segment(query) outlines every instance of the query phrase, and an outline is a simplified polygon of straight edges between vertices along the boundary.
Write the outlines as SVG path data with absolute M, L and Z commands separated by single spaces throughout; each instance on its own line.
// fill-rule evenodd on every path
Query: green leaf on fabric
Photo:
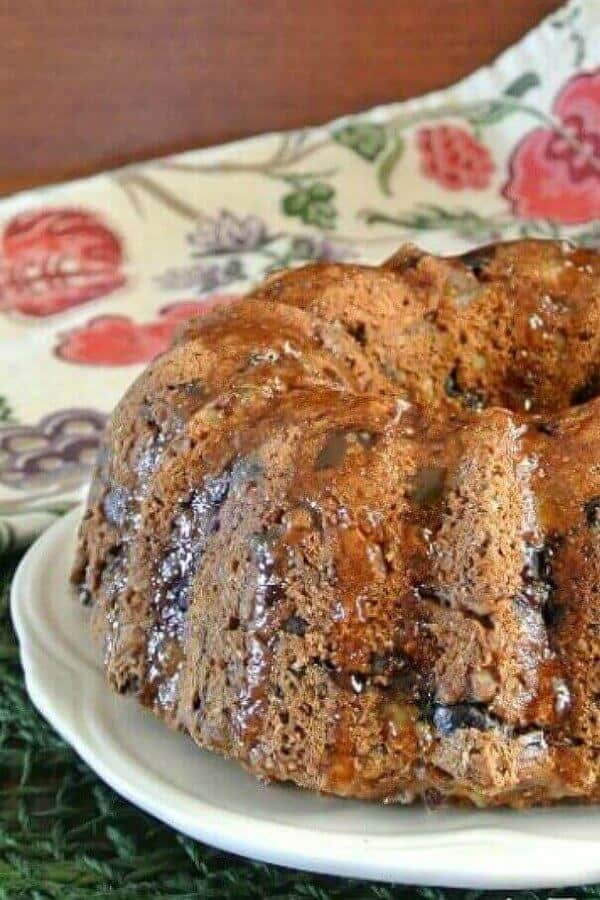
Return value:
M 376 124 L 363 122 L 349 124 L 333 132 L 333 138 L 342 145 L 347 147 L 369 162 L 373 162 L 383 150 L 386 144 L 386 135 L 385 128 Z
M 304 223 L 322 229 L 328 229 L 334 226 L 337 214 L 334 202 L 335 196 L 335 189 L 324 181 L 316 181 L 296 189 L 282 198 L 282 209 L 285 214 L 292 217 L 299 217 Z
M 515 111 L 511 106 L 500 101 L 490 101 L 482 105 L 469 113 L 468 118 L 469 122 L 475 127 L 487 126 L 495 124 L 499 122 Z
M 497 123 L 516 112 L 518 108 L 511 102 L 524 96 L 527 92 L 536 87 L 541 83 L 538 75 L 533 70 L 524 73 L 512 82 L 497 99 L 483 102 L 468 114 L 468 119 L 474 127 L 489 126 Z
M 285 196 L 282 201 L 284 213 L 289 216 L 296 216 L 301 214 L 306 207 L 308 202 L 308 196 L 307 192 L 303 190 L 299 190 Z
M 309 201 L 314 201 L 325 202 L 330 200 L 334 196 L 335 190 L 329 185 L 322 182 L 316 182 L 309 187 L 307 192 L 308 194 Z
M 433 204 L 417 204 L 412 210 L 396 215 L 374 209 L 363 210 L 361 216 L 369 225 L 382 224 L 393 225 L 416 231 L 430 231 L 445 230 L 452 231 L 462 237 L 472 239 L 480 239 L 501 231 L 505 224 L 503 220 L 495 217 L 489 218 L 482 216 L 475 210 L 464 208 L 456 208 L 452 209 Z
M 405 148 L 405 141 L 399 135 L 394 141 L 391 149 L 378 166 L 377 175 L 378 182 L 383 193 L 388 196 L 392 194 L 390 183 L 392 175 L 396 166 L 403 157 Z
M 533 71 L 529 71 L 524 73 L 512 82 L 504 91 L 505 95 L 512 97 L 519 98 L 525 95 L 530 90 L 535 87 L 539 86 L 541 82 L 539 76 Z

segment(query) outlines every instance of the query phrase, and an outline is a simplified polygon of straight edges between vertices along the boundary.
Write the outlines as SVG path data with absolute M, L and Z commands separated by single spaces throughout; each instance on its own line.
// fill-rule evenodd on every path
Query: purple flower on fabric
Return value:
M 196 264 L 185 267 L 175 267 L 168 269 L 156 277 L 157 285 L 166 290 L 190 290 L 198 294 L 213 292 L 245 277 L 244 269 L 239 259 L 231 259 L 224 265 L 213 264 L 209 265 Z
M 268 239 L 267 227 L 263 220 L 254 215 L 240 217 L 227 210 L 223 209 L 214 217 L 204 217 L 199 220 L 193 232 L 188 235 L 188 240 L 196 253 L 202 255 L 214 255 L 224 253 L 247 252 L 254 250 L 263 245 Z
M 38 423 L 31 425 L 10 425 L 0 427 L 0 482 L 11 487 L 20 489 L 43 488 L 52 484 L 72 487 L 76 484 L 83 484 L 88 478 L 95 460 L 106 421 L 106 415 L 96 410 L 83 408 L 71 408 L 53 412 L 41 418 Z
M 291 254 L 294 259 L 322 262 L 341 261 L 352 258 L 357 255 L 352 247 L 346 243 L 336 242 L 331 239 L 318 236 L 297 236 L 292 239 L 291 246 Z

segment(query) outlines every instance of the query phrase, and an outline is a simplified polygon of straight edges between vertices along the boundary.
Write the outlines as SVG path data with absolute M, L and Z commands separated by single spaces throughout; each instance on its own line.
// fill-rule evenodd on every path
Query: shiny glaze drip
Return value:
M 234 717 L 234 728 L 237 739 L 251 749 L 259 732 L 262 715 L 268 699 L 266 692 L 267 678 L 273 647 L 278 638 L 279 613 L 278 606 L 285 593 L 285 583 L 278 573 L 277 548 L 283 532 L 283 526 L 275 526 L 252 535 L 249 540 L 251 559 L 252 598 L 249 616 L 244 625 L 246 633 L 246 649 L 244 686 L 238 699 Z M 291 617 L 283 627 L 290 633 L 300 633 L 303 628 L 303 619 Z
M 125 523 L 130 513 L 130 508 L 131 494 L 127 489 L 120 485 L 115 485 L 105 496 L 102 502 L 102 507 L 107 520 L 112 525 L 118 527 L 122 527 Z
M 105 645 L 105 663 L 110 669 L 115 653 L 120 653 L 122 630 L 129 617 L 127 605 L 135 590 L 135 585 L 129 577 L 132 561 L 132 552 L 142 523 L 141 509 L 151 487 L 153 475 L 160 465 L 165 449 L 183 432 L 186 420 L 206 400 L 204 385 L 197 380 L 168 386 L 150 400 L 146 398 L 141 401 L 139 421 L 140 434 L 139 439 L 128 453 L 127 486 L 118 482 L 119 472 L 124 460 L 106 460 L 106 489 L 97 499 L 115 545 L 107 552 L 102 580 L 102 595 L 109 626 L 109 637 Z M 147 642 L 150 648 L 146 653 L 149 660 L 159 653 L 164 669 L 174 668 L 170 658 L 178 655 L 170 649 L 155 649 L 160 642 L 173 641 L 182 629 L 174 610 L 161 610 L 158 620 L 149 632 Z M 120 677 L 119 691 L 139 691 L 141 702 L 151 702 L 153 688 L 141 683 L 137 662 L 131 660 L 137 674 Z
M 182 644 L 186 614 L 191 600 L 195 573 L 211 536 L 219 528 L 219 512 L 228 495 L 233 477 L 233 469 L 229 469 L 217 476 L 207 476 L 201 488 L 192 492 L 186 500 L 180 502 L 173 522 L 169 544 L 156 572 L 154 602 L 157 620 L 150 632 L 147 650 L 148 669 L 144 701 L 149 704 L 157 703 L 163 707 L 170 707 L 176 702 L 182 657 Z
M 193 596 L 196 573 L 211 539 L 221 528 L 221 511 L 227 500 L 238 502 L 243 486 L 256 480 L 261 474 L 261 466 L 251 457 L 240 457 L 219 474 L 205 476 L 201 488 L 193 490 L 185 500 L 180 501 L 171 531 L 170 539 L 156 573 L 154 604 L 157 622 L 151 631 L 148 656 L 148 687 L 146 691 L 146 702 L 161 703 L 164 709 L 167 697 L 170 708 L 178 700 L 178 684 L 183 650 L 182 646 L 187 615 Z M 172 673 L 174 658 L 178 660 L 177 671 Z M 162 659 L 166 657 L 166 668 Z

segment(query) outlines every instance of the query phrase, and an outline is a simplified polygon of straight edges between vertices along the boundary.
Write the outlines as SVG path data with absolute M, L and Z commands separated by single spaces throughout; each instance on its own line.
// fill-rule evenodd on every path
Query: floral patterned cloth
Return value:
M 0 546 L 27 541 L 83 492 L 107 413 L 141 368 L 168 345 L 175 327 L 183 319 L 229 301 L 273 269 L 319 259 L 381 260 L 407 238 L 435 251 L 456 252 L 481 242 L 522 235 L 567 236 L 588 245 L 600 245 L 600 3 L 596 0 L 573 0 L 489 66 L 449 89 L 404 103 L 385 106 L 317 128 L 259 137 L 216 148 L 155 160 L 60 186 L 25 193 L 0 201 L 0 503 Z

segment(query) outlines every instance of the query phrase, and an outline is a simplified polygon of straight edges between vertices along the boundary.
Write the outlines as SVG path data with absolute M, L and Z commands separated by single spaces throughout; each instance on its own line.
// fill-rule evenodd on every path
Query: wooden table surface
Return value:
M 0 193 L 80 175 L 126 162 L 261 132 L 323 122 L 337 115 L 404 98 L 447 85 L 488 61 L 561 3 L 555 0 L 255 0 L 18 0 L 0 6 Z

